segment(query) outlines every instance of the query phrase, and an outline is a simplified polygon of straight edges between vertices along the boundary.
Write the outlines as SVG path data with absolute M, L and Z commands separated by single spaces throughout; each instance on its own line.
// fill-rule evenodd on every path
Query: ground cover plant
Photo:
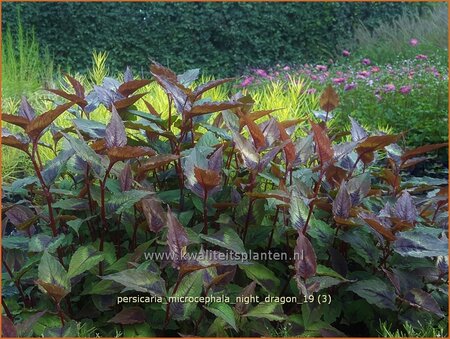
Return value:
M 276 119 L 276 108 L 257 110 L 252 96 L 236 90 L 219 101 L 211 100 L 209 93 L 233 80 L 222 78 L 199 84 L 197 69 L 178 74 L 152 61 L 150 80 L 135 77 L 129 67 L 119 80 L 108 77 L 89 90 L 68 74 L 65 87 L 51 90 L 51 108 L 39 112 L 23 97 L 17 112 L 3 115 L 2 143 L 27 155 L 35 173 L 3 185 L 2 196 L 3 334 L 9 336 L 202 336 L 378 336 L 381 323 L 384 333 L 419 333 L 420 324 L 433 324 L 446 332 L 448 296 L 448 180 L 411 174 L 411 168 L 428 161 L 434 152 L 447 147 L 447 143 L 427 144 L 417 147 L 403 147 L 410 133 L 387 134 L 364 129 L 355 117 L 348 115 L 350 127 L 334 122 L 340 99 L 331 83 L 320 93 L 319 110 L 303 119 Z M 158 102 L 141 90 L 150 85 L 159 86 L 165 95 Z M 287 254 L 286 259 L 248 257 L 249 252 Z M 43 162 L 41 150 L 50 149 L 56 157 Z M 63 114 L 72 117 L 62 126 L 56 123 Z M 11 133 L 9 127 L 16 126 L 22 132 Z M 259 300 L 244 301 L 258 295 Z

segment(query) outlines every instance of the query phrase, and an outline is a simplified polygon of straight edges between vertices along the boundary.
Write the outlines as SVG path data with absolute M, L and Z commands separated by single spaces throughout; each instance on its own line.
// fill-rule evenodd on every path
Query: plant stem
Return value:
M 245 241 L 248 230 L 250 219 L 252 212 L 252 208 L 254 200 L 250 196 L 249 200 L 250 200 L 245 222 L 243 234 L 243 241 L 245 244 Z M 256 182 L 256 177 L 253 171 L 249 173 L 251 174 L 250 175 L 249 182 L 250 180 L 248 191 L 250 193 L 252 193 Z
M 104 246 L 104 239 L 106 234 L 108 230 L 108 226 L 106 216 L 105 193 L 105 188 L 107 179 L 110 172 L 114 164 L 115 163 L 110 163 L 107 170 L 106 171 L 103 180 L 100 181 L 101 204 L 101 212 L 102 230 L 100 236 L 99 252 L 103 252 Z M 102 260 L 99 264 L 99 275 L 103 275 L 103 263 Z
M 32 153 L 27 152 L 27 153 L 31 160 L 34 169 L 39 181 L 46 199 L 48 209 L 50 224 L 51 229 L 53 237 L 57 237 L 57 232 L 56 221 L 54 217 L 53 209 L 52 205 L 53 201 L 49 188 L 46 184 L 42 176 L 41 171 L 38 164 L 36 160 L 36 153 L 38 154 L 37 146 L 37 142 L 33 141 Z M 64 266 L 61 249 L 62 248 L 58 247 L 57 252 L 60 263 Z
M 20 282 L 15 279 L 11 269 L 4 259 L 5 258 L 2 258 L 2 262 L 8 274 L 19 292 L 20 295 L 26 307 L 30 306 L 29 305 L 28 303 L 28 299 L 25 295 L 22 287 L 20 283 Z
M 302 233 L 305 235 L 309 224 L 310 218 L 311 218 L 314 206 L 314 203 L 318 195 L 323 178 L 324 172 L 324 171 L 322 168 L 321 170 L 318 181 L 316 183 L 314 190 L 313 196 L 310 203 L 309 204 L 309 209 L 307 218 L 305 222 L 305 226 L 303 228 Z
M 9 319 L 13 322 L 14 320 L 14 318 L 9 309 L 4 300 L 4 298 L 2 298 L 2 304 L 3 308 Z
M 166 313 L 165 317 L 164 326 L 163 330 L 165 331 L 166 328 L 170 319 L 170 305 L 171 305 L 170 301 L 167 301 Z M 178 289 L 182 281 L 186 274 L 181 274 L 183 275 L 180 275 L 173 290 L 172 295 L 173 296 L 174 296 Z
M 269 239 L 267 249 L 267 251 L 271 248 L 274 234 L 275 229 L 277 220 L 278 220 L 279 208 L 279 206 L 277 206 L 276 211 L 274 218 L 272 230 Z M 268 259 L 266 260 L 266 264 L 267 266 Z
M 207 193 L 206 189 L 204 193 L 203 204 L 203 218 L 204 224 L 203 231 L 202 233 L 206 235 L 208 234 L 208 216 L 207 199 Z
M 58 311 L 58 315 L 59 315 L 62 326 L 66 325 L 65 324 L 63 311 L 62 310 L 59 303 L 56 303 L 57 311 Z

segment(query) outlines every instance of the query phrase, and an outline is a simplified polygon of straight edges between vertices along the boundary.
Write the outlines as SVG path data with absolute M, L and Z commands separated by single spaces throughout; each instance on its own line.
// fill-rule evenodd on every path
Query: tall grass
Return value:
M 441 61 L 446 63 L 447 57 L 448 29 L 448 20 L 447 3 L 437 3 L 424 13 L 414 12 L 409 12 L 404 14 L 396 20 L 392 22 L 382 22 L 372 30 L 368 29 L 362 21 L 355 29 L 353 39 L 347 42 L 343 47 L 351 49 L 361 56 L 367 57 L 380 64 L 384 64 L 389 63 L 398 58 L 405 59 L 410 59 L 419 54 L 423 54 L 436 57 Z M 409 45 L 410 39 L 418 39 L 418 44 L 413 48 Z
M 25 32 L 19 18 L 18 21 L 16 34 L 13 34 L 8 27 L 6 33 L 3 37 L 2 46 L 2 98 L 20 98 L 21 95 L 25 95 L 33 92 L 42 87 L 45 83 L 50 82 L 53 76 L 53 61 L 47 49 L 41 47 L 37 41 L 34 32 Z
M 36 92 L 44 86 L 51 83 L 53 76 L 53 61 L 47 49 L 41 47 L 37 41 L 33 31 L 29 32 L 25 32 L 18 14 L 17 31 L 13 34 L 9 27 L 2 38 L 2 111 L 8 113 L 14 113 L 17 109 L 22 95 L 30 96 L 36 96 Z M 24 174 L 29 166 L 26 156 L 21 152 L 11 148 L 2 146 L 2 171 L 3 181 L 11 180 Z M 8 126 L 13 133 L 19 130 L 13 126 Z

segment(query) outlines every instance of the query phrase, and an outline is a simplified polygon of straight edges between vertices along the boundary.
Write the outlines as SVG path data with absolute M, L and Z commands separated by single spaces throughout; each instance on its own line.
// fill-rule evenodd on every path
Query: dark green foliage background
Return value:
M 395 18 L 405 10 L 423 9 L 430 4 L 422 3 L 269 3 L 265 2 L 256 3 L 78 3 L 2 3 L 2 30 L 9 26 L 14 31 L 17 27 L 18 8 L 26 30 L 34 27 L 39 42 L 44 43 L 54 55 L 56 64 L 78 71 L 84 71 L 90 67 L 92 49 L 110 52 L 109 65 L 114 69 L 122 69 L 132 60 L 135 68 L 147 71 L 148 59 L 153 58 L 177 71 L 200 66 L 206 71 L 220 76 L 234 74 L 249 66 L 258 67 L 272 66 L 274 60 L 287 64 L 325 61 L 336 55 L 338 43 L 351 36 L 353 26 L 361 20 L 368 28 L 383 20 Z

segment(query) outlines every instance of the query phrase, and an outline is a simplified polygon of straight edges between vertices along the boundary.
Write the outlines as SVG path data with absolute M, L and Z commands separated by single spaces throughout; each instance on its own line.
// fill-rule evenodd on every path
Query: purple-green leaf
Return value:
M 127 143 L 127 137 L 124 124 L 115 107 L 113 105 L 111 119 L 109 123 L 106 128 L 105 136 L 105 140 L 107 148 L 120 147 L 124 147 Z
M 127 162 L 124 167 L 120 173 L 119 178 L 120 187 L 122 192 L 131 190 L 133 182 L 133 175 L 132 173 L 130 164 Z
M 343 218 L 345 219 L 349 217 L 351 205 L 351 201 L 350 196 L 347 190 L 347 186 L 345 182 L 342 182 L 337 195 L 333 202 L 332 207 L 333 214 L 338 217 Z
M 167 213 L 167 222 L 168 232 L 167 239 L 169 250 L 174 261 L 175 266 L 178 266 L 177 262 L 182 259 L 186 251 L 186 247 L 189 243 L 188 236 L 185 230 L 182 225 L 178 220 L 169 207 Z
M 407 191 L 403 191 L 402 195 L 401 196 L 397 201 L 395 205 L 395 213 L 397 217 L 401 219 L 411 223 L 415 222 L 418 216 L 418 213 L 414 203 L 411 196 Z
M 300 231 L 298 234 L 297 242 L 294 251 L 295 266 L 296 276 L 299 278 L 306 279 L 311 277 L 315 275 L 317 267 L 316 255 L 313 247 L 311 243 L 307 237 Z
M 35 110 L 33 109 L 27 100 L 25 96 L 22 96 L 21 102 L 18 113 L 19 116 L 24 117 L 29 121 L 33 120 L 36 116 Z

